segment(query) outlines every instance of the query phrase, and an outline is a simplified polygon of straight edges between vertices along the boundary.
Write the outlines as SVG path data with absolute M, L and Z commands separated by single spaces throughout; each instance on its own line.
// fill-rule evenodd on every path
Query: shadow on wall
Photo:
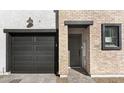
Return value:
M 59 64 L 58 59 L 59 61 L 58 57 L 59 59 L 59 38 L 58 37 L 59 33 L 59 29 L 58 31 L 59 25 L 58 14 L 58 10 L 54 10 L 55 14 L 55 21 L 56 25 L 55 23 L 56 27 L 56 36 L 57 42 L 56 40 L 57 46 L 56 50 L 57 52 L 56 53 L 57 57 L 55 59 L 57 63 L 55 69 L 56 67 L 56 75 L 59 76 L 58 72 L 59 74 Z
M 71 68 L 76 71 L 77 71 L 82 74 L 89 76 L 89 75 L 84 68 Z

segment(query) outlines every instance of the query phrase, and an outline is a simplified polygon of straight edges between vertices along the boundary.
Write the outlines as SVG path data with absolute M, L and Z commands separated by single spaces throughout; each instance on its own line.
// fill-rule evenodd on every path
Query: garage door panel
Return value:
M 32 45 L 33 43 L 33 38 L 32 37 L 28 38 L 24 37 L 13 37 L 13 41 L 15 41 L 11 43 L 14 45 L 18 45 L 16 46 L 20 45 L 18 46 L 23 46 L 23 44 L 26 45 Z
M 33 47 L 29 46 L 13 46 L 12 48 L 13 52 L 22 52 L 33 51 Z
M 47 41 L 44 41 L 40 42 L 35 42 L 35 45 L 40 45 L 45 46 L 43 45 L 49 46 L 47 45 L 52 46 L 53 44 L 53 42 Z
M 18 47 L 21 46 L 25 45 L 26 46 L 32 46 L 33 42 L 15 42 L 11 44 L 13 44 L 13 45 Z
M 36 40 L 35 45 L 48 46 L 53 46 L 54 42 L 54 39 L 56 38 L 52 37 L 36 37 Z
M 39 67 L 44 68 L 53 68 L 54 70 L 54 65 L 51 63 L 42 63 L 44 64 L 37 63 L 36 68 Z M 48 66 L 48 64 L 49 64 L 49 65 Z M 46 69 L 46 70 L 47 70 L 48 69 Z
M 54 56 L 50 55 L 45 55 L 47 56 L 44 55 L 42 56 L 36 56 L 36 61 L 40 60 L 43 61 L 48 61 L 46 60 L 53 61 L 54 60 Z
M 42 67 L 37 67 L 37 72 L 42 73 L 53 73 L 54 71 L 53 67 L 50 68 L 48 67 L 49 68 L 45 67 L 40 68 Z M 43 70 L 46 69 L 45 71 Z
M 30 62 L 30 65 L 28 61 L 26 62 L 25 60 L 25 63 L 23 62 L 24 63 L 18 62 L 18 64 L 14 64 L 14 66 L 16 66 L 15 68 L 17 68 L 18 65 L 19 68 L 19 66 L 23 68 L 24 67 L 32 67 L 34 66 L 31 66 L 35 64 L 32 62 Z
M 52 36 L 44 36 L 40 37 L 42 36 L 38 36 L 34 38 L 36 38 L 36 41 L 50 41 L 54 42 L 54 37 Z
M 46 63 L 43 64 L 37 63 L 38 64 L 34 66 L 38 67 L 42 67 L 40 68 L 46 67 L 51 68 L 52 67 L 54 69 L 53 67 L 55 66 L 51 63 L 49 63 L 49 65 Z
M 16 61 L 32 61 L 33 59 L 33 57 L 31 56 L 13 56 L 13 60 Z
M 55 55 L 55 36 L 44 36 L 37 34 L 39 35 L 33 34 L 29 35 L 27 34 L 23 36 L 22 33 L 21 35 L 13 36 L 12 43 L 12 72 L 17 72 L 17 73 L 21 72 L 23 73 L 27 72 L 25 73 L 31 73 L 29 72 L 34 73 L 32 72 L 36 73 L 38 72 L 45 73 L 54 73 L 54 63 L 55 59 L 54 61 Z
M 36 64 L 37 62 L 36 66 L 45 67 L 54 67 L 54 64 L 49 61 L 37 61 Z M 41 62 L 42 62 L 42 63 L 41 64 Z
M 12 49 L 12 53 L 15 55 L 26 55 L 24 56 L 28 55 L 32 55 L 33 51 L 33 47 L 29 46 L 13 46 Z
M 42 61 L 40 60 L 36 60 L 37 65 L 38 63 L 42 65 L 47 64 L 47 65 L 52 64 L 54 63 L 49 60 Z M 54 61 L 54 60 L 53 59 L 53 61 Z
M 54 72 L 54 51 L 55 45 L 54 47 L 55 41 L 54 43 L 55 38 L 53 37 L 43 37 L 39 38 L 41 37 L 36 37 L 35 48 L 35 56 L 36 54 L 35 60 L 36 58 L 36 65 L 37 63 L 36 67 L 37 71 L 41 72 L 39 71 L 43 72 L 44 68 L 45 69 L 47 70 L 44 71 L 45 73 L 50 72 Z
M 33 42 L 24 42 L 26 41 L 20 42 L 19 41 L 11 43 L 14 45 L 12 46 L 17 46 L 17 47 L 25 45 L 26 46 L 32 46 L 33 44 Z
M 34 62 L 32 61 L 25 61 L 15 60 L 16 62 L 17 63 L 13 65 L 22 65 L 20 64 L 25 65 L 23 64 L 27 65 L 25 64 L 30 65 L 34 64 Z
M 39 41 L 33 42 L 37 45 L 41 45 L 40 44 L 42 45 L 45 44 L 46 45 L 50 45 L 54 43 L 54 41 L 50 41 L 52 40 L 48 41 Z M 54 40 L 54 39 L 53 38 L 53 40 Z
M 53 45 L 49 46 L 44 46 L 46 45 L 42 46 L 36 46 L 36 51 L 42 51 L 40 52 L 45 51 L 50 51 L 54 52 L 53 49 L 54 49 Z
M 29 73 L 34 71 L 32 67 L 24 67 L 26 66 L 21 67 L 17 66 L 14 70 L 13 72 L 21 73 L 19 72 L 25 73 Z
M 35 68 L 31 66 L 33 65 L 20 65 L 22 66 L 18 65 L 15 65 L 14 71 L 15 70 L 16 70 L 20 71 L 18 70 L 25 71 L 26 69 L 29 70 L 33 71 L 34 69 Z
M 28 50 L 23 51 L 25 50 L 22 51 L 20 50 L 18 51 L 13 51 L 13 54 L 16 55 L 20 55 L 21 57 L 21 55 L 25 56 L 29 56 L 32 55 L 33 52 Z
M 49 68 L 51 67 L 44 67 L 40 68 L 42 67 L 38 67 L 35 69 L 39 72 L 53 72 L 54 71 L 53 67 Z M 45 71 L 43 70 L 46 69 Z
M 17 36 L 19 35 L 13 37 L 14 42 L 29 42 L 33 41 L 33 37 L 31 36 Z
M 24 63 L 20 63 L 19 61 L 19 63 L 14 65 L 15 70 L 17 68 L 23 68 L 21 69 L 26 68 L 30 68 L 34 69 L 35 68 L 31 65 L 34 65 L 34 63 L 30 63 L 29 65 L 29 62 Z
M 16 51 L 18 52 L 13 52 L 14 55 L 23 56 L 21 55 L 25 56 L 29 55 L 27 56 L 32 56 L 32 52 L 28 51 L 27 52 L 23 51 L 25 52 L 21 51 L 20 52 Z
M 39 52 L 37 53 L 33 53 L 37 56 L 51 56 L 55 54 L 51 52 Z
M 55 71 L 50 69 L 44 71 L 41 69 L 37 69 L 37 72 L 35 73 L 43 73 L 44 74 L 49 73 L 53 73 Z M 30 73 L 32 73 L 31 71 Z

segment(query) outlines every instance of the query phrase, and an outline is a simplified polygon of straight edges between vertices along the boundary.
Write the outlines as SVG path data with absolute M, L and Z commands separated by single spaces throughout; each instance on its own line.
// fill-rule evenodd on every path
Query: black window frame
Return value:
M 116 24 L 107 23 L 100 25 L 102 26 L 101 29 L 102 32 L 101 33 L 102 46 L 102 50 L 121 50 L 122 46 L 122 38 L 121 33 L 122 31 L 121 26 L 122 28 L 121 24 Z M 116 47 L 105 47 L 105 38 L 104 40 L 105 36 L 105 27 L 108 26 L 118 26 L 119 27 L 118 38 L 118 46 Z

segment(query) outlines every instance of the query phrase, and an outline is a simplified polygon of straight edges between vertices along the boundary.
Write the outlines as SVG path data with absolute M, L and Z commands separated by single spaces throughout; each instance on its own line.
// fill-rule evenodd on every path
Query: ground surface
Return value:
M 76 69 L 69 69 L 69 73 L 68 78 L 58 78 L 60 77 L 53 75 L 55 74 L 15 74 L 0 76 L 0 83 L 95 83 L 95 80 L 93 79 L 89 76 L 87 74 L 84 70 L 79 68 L 74 68 Z
M 63 79 L 59 78 L 58 77 L 57 82 L 61 83 L 65 82 L 66 83 L 95 83 L 95 80 L 90 77 L 83 69 L 77 68 L 72 68 L 74 69 L 69 69 L 69 73 L 68 78 Z

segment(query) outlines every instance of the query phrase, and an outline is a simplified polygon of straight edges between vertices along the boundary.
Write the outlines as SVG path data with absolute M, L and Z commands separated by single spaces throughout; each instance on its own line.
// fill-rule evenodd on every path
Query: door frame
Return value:
M 54 73 L 57 74 L 58 74 L 58 30 L 56 29 L 4 29 L 4 33 L 6 33 L 6 72 L 11 72 L 12 67 L 11 62 L 12 64 L 11 57 L 12 59 L 11 50 L 11 44 L 12 46 L 11 42 L 12 38 L 11 34 L 14 33 L 45 33 L 50 34 L 54 36 L 55 36 L 55 51 L 54 58 L 55 56 L 54 67 L 54 71 L 55 69 Z

